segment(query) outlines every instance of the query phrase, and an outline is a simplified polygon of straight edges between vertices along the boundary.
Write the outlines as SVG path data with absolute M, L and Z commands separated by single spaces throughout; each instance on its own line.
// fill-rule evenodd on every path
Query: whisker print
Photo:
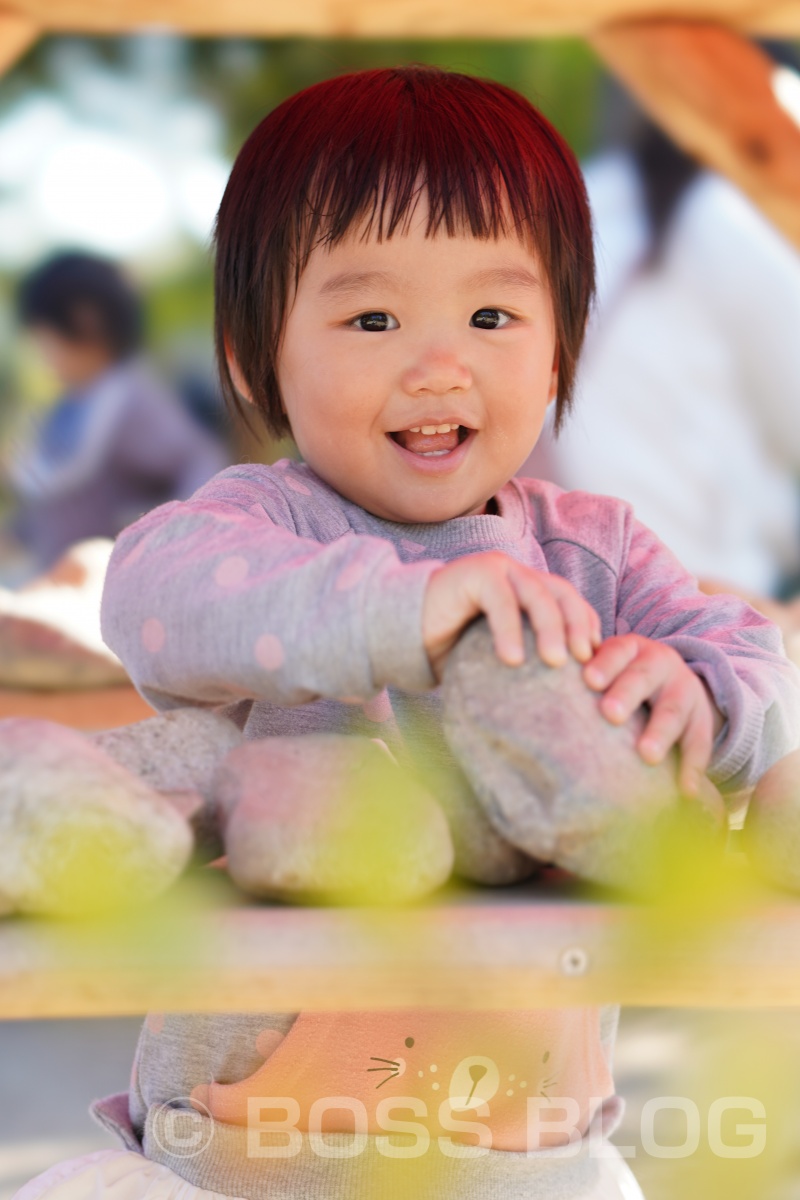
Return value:
M 395 1068 L 387 1066 L 387 1067 L 366 1068 L 367 1073 L 379 1071 L 385 1071 L 398 1073 L 400 1072 L 395 1070 Z
M 376 1056 L 370 1056 L 370 1061 L 375 1061 L 387 1063 L 399 1069 L 399 1061 L 395 1060 L 391 1060 Z
M 376 1086 L 376 1091 L 387 1082 L 391 1079 L 395 1078 L 399 1076 L 399 1072 L 395 1072 L 388 1076 Z

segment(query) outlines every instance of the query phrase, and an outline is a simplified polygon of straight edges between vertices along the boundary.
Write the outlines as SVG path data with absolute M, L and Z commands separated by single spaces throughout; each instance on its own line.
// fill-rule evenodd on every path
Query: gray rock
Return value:
M 243 742 L 242 731 L 230 720 L 214 711 L 184 707 L 134 724 L 97 733 L 91 738 L 106 754 L 138 776 L 152 789 L 167 794 L 190 818 L 200 852 L 212 857 L 221 852 L 219 817 L 213 787 L 214 772 L 227 754 Z M 197 801 L 192 812 L 192 798 L 196 795 Z
M 65 916 L 93 913 L 149 900 L 167 888 L 183 870 L 192 849 L 192 831 L 174 807 L 77 732 L 49 721 L 13 718 L 0 721 L 0 907 L 20 912 Z
M 217 772 L 215 788 L 225 816 L 225 841 L 229 872 L 239 887 L 253 895 L 305 902 L 362 903 L 396 903 L 420 898 L 445 883 L 453 867 L 453 850 L 447 823 L 437 803 L 379 747 L 367 738 L 331 735 L 268 738 L 246 743 L 229 754 Z
M 550 668 L 539 660 L 532 631 L 526 627 L 526 662 L 520 667 L 507 667 L 497 659 L 487 621 L 480 619 L 470 626 L 448 658 L 443 681 L 443 708 L 445 735 L 481 803 L 488 820 L 502 837 L 535 859 L 553 863 L 589 881 L 636 891 L 650 890 L 659 846 L 665 832 L 684 821 L 693 836 L 707 837 L 710 848 L 720 844 L 725 818 L 723 802 L 710 783 L 701 800 L 686 802 L 679 795 L 674 754 L 657 767 L 645 764 L 634 747 L 647 719 L 643 708 L 623 726 L 610 725 L 598 710 L 601 697 L 583 682 L 580 664 L 571 658 L 562 668 Z
M 462 772 L 454 769 L 431 781 L 430 792 L 435 795 L 447 818 L 454 849 L 454 873 L 467 880 L 486 885 L 508 885 L 529 879 L 541 868 L 541 864 L 507 841 L 492 825 Z
M 743 844 L 752 865 L 759 874 L 771 882 L 793 891 L 800 891 L 800 751 L 795 751 L 781 759 L 764 774 L 751 796 L 743 828 Z
M 0 686 L 33 689 L 87 689 L 129 682 L 125 670 L 103 641 L 100 630 L 100 602 L 108 561 L 113 545 L 112 540 L 99 538 L 75 544 L 47 574 L 16 590 L 0 588 Z

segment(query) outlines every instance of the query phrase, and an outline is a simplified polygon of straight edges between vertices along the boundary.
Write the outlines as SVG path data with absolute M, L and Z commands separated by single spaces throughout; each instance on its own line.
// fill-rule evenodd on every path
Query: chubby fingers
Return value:
M 566 663 L 568 650 L 579 662 L 588 662 L 601 640 L 600 618 L 596 612 L 568 581 L 560 577 L 522 568 L 511 568 L 510 578 L 517 597 L 518 606 L 526 612 L 536 636 L 538 653 L 546 664 L 556 667 Z
M 607 692 L 600 704 L 602 713 L 613 723 L 623 723 L 647 697 L 649 684 L 644 675 L 641 660 L 632 674 L 627 670 L 639 659 L 643 649 L 640 643 L 645 641 L 634 635 L 625 635 L 607 639 L 584 669 L 583 676 L 585 681 L 593 690 Z
M 474 599 L 477 611 L 481 611 L 485 614 L 493 639 L 496 654 L 501 661 L 510 666 L 519 666 L 524 660 L 524 642 L 522 617 L 516 592 L 506 572 L 501 571 L 495 576 L 488 575 L 480 578 Z
M 646 701 L 652 709 L 647 724 L 637 743 L 637 748 L 644 761 L 652 765 L 660 763 L 674 745 L 680 744 L 680 784 L 685 793 L 696 794 L 711 757 L 714 732 L 713 712 L 702 683 L 673 649 L 634 635 L 627 636 L 607 641 L 583 673 L 586 682 L 596 690 L 607 690 L 600 703 L 601 713 L 614 724 L 622 724 Z
M 536 636 L 538 653 L 546 664 L 556 667 L 566 662 L 567 648 L 580 661 L 587 662 L 601 639 L 600 618 L 566 579 L 527 567 L 499 551 L 463 558 L 439 567 L 430 577 L 423 607 L 423 641 L 434 672 L 439 676 L 445 659 L 463 629 L 476 615 L 483 613 L 489 625 L 497 657 L 509 666 L 519 665 L 525 660 L 523 614 L 527 615 Z

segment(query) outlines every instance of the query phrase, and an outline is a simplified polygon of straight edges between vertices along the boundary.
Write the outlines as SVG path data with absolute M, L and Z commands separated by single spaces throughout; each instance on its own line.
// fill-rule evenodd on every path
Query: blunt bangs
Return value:
M 356 230 L 382 241 L 406 227 L 424 190 L 428 204 L 427 236 L 467 234 L 484 240 L 514 233 L 535 248 L 550 285 L 560 352 L 556 427 L 571 404 L 575 368 L 594 288 L 594 263 L 588 203 L 579 167 L 570 149 L 549 122 L 521 95 L 495 82 L 421 65 L 359 72 L 322 82 L 287 99 L 254 130 L 237 158 L 217 216 L 215 298 L 216 345 L 223 393 L 237 412 L 244 414 L 226 362 L 226 350 L 232 351 L 269 431 L 280 437 L 289 431 L 276 380 L 277 356 L 289 299 L 316 245 L 335 245 Z

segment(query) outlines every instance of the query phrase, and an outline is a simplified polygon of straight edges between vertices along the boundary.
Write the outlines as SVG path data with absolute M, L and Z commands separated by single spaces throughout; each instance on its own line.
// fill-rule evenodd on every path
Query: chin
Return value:
M 450 504 L 452 505 L 436 504 L 421 506 L 416 510 L 394 519 L 409 524 L 438 524 L 469 514 L 477 508 L 486 507 L 479 501 L 471 503 L 467 502 L 463 505 Z

